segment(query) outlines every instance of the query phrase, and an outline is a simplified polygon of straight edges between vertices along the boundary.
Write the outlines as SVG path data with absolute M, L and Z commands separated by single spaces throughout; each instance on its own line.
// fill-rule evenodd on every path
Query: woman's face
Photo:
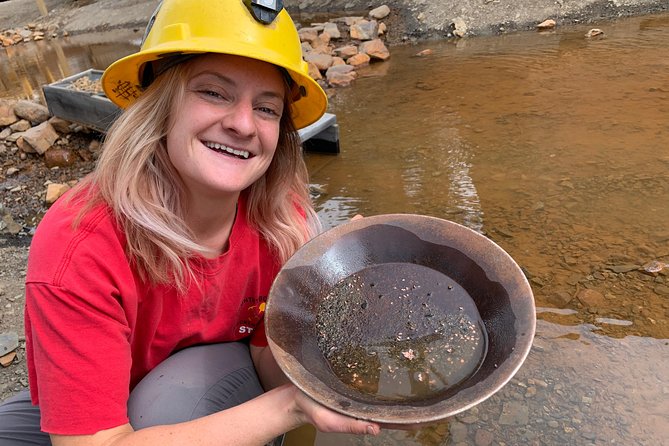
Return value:
M 248 187 L 265 173 L 271 162 L 275 152 L 279 136 L 281 116 L 284 112 L 285 83 L 278 69 L 273 65 L 260 61 L 237 56 L 214 54 L 208 54 L 194 59 L 190 68 L 183 102 L 173 105 L 172 124 L 167 135 L 167 151 L 170 159 L 192 197 L 220 197 L 224 194 L 236 194 Z

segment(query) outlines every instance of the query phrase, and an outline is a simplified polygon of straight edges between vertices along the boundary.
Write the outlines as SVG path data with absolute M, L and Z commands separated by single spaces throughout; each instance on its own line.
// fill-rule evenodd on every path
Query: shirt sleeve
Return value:
M 83 296 L 64 288 L 41 283 L 28 283 L 26 287 L 26 318 L 28 362 L 32 369 L 30 386 L 34 403 L 40 405 L 42 430 L 51 434 L 83 435 L 122 425 L 128 422 L 127 411 L 131 361 L 130 345 L 128 340 L 130 331 L 120 304 L 113 296 Z

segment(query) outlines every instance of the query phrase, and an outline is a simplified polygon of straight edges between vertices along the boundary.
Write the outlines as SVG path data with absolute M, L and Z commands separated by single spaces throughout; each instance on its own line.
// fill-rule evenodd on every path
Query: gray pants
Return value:
M 249 400 L 261 394 L 263 390 L 258 380 L 247 346 L 242 343 L 223 343 L 187 348 L 171 356 L 149 373 L 131 392 L 128 404 L 128 414 L 132 425 L 136 430 L 154 425 L 171 424 L 198 418 L 229 408 Z M 0 446 L 51 445 L 48 434 L 41 432 L 39 407 L 31 404 L 29 394 L 26 390 L 5 401 L 0 407 Z

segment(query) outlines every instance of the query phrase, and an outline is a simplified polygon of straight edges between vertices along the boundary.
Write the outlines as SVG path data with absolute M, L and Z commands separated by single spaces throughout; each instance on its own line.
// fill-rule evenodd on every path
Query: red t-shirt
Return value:
M 78 227 L 72 229 L 72 222 L 80 210 L 74 201 L 59 200 L 48 212 L 40 224 L 33 239 L 28 260 L 25 321 L 27 361 L 32 401 L 40 406 L 42 430 L 49 433 L 71 435 L 90 434 L 127 423 L 127 403 L 130 390 L 151 370 L 174 352 L 192 345 L 233 341 L 249 337 L 252 345 L 267 346 L 262 322 L 267 294 L 279 266 L 262 237 L 246 223 L 245 200 L 242 196 L 229 241 L 229 250 L 215 259 L 198 258 L 194 262 L 201 281 L 182 295 L 169 285 L 154 286 L 143 280 L 129 262 L 125 252 L 125 238 L 107 206 L 99 205 L 86 214 Z

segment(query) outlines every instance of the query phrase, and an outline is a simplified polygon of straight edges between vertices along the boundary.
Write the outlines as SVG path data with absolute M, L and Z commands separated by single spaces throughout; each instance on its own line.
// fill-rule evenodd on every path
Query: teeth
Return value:
M 216 150 L 225 152 L 245 159 L 249 159 L 250 154 L 248 151 L 242 150 L 238 150 L 216 143 L 208 142 L 203 143 L 208 147 Z

